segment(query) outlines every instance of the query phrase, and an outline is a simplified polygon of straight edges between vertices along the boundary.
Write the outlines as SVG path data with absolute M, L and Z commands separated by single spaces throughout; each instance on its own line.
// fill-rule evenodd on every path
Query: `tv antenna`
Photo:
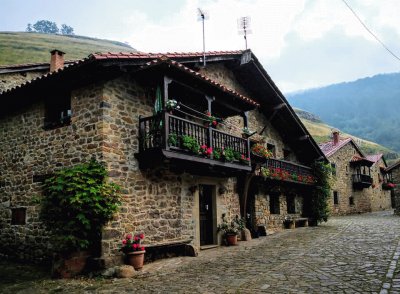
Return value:
M 238 31 L 239 35 L 244 35 L 245 45 L 246 51 L 248 47 L 247 44 L 247 34 L 251 34 L 252 32 L 250 29 L 251 18 L 248 16 L 244 17 L 237 18 L 239 19 L 237 21 L 238 25 Z
M 203 41 L 203 65 L 205 68 L 206 64 L 205 47 L 205 20 L 208 20 L 209 18 L 209 16 L 207 12 L 199 8 L 198 9 L 198 21 L 201 21 L 202 23 Z

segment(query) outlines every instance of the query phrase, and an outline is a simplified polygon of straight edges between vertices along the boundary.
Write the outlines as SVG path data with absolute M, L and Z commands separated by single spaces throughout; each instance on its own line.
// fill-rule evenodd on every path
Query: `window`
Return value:
M 25 208 L 19 207 L 21 208 L 12 208 L 11 211 L 12 215 L 11 216 L 11 225 L 25 225 L 26 223 L 26 208 Z
M 270 213 L 273 214 L 280 214 L 280 207 L 279 198 L 279 194 L 270 194 L 269 197 L 269 203 Z
M 336 191 L 333 192 L 333 197 L 334 205 L 338 205 L 339 203 L 338 192 Z
M 336 164 L 335 163 L 331 163 L 332 173 L 333 176 L 336 176 Z
M 53 97 L 47 97 L 45 101 L 45 114 L 44 129 L 51 129 L 64 126 L 70 124 L 71 120 L 71 102 L 70 93 L 66 93 Z
M 354 198 L 355 197 L 351 196 L 349 198 L 349 203 L 352 207 L 354 204 Z
M 271 151 L 274 158 L 275 157 L 276 157 L 275 145 L 271 144 L 268 143 L 267 145 L 267 149 Z
M 296 213 L 295 200 L 295 196 L 293 195 L 288 195 L 286 196 L 287 208 L 287 213 L 291 214 L 295 214 Z
M 283 159 L 288 161 L 289 160 L 290 160 L 291 151 L 286 149 L 283 149 Z

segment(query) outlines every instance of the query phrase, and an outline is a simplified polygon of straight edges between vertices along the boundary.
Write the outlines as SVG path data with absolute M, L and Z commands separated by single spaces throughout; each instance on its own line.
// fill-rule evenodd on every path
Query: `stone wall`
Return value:
M 154 244 L 178 240 L 193 239 L 192 244 L 199 248 L 198 192 L 191 193 L 188 188 L 201 184 L 211 184 L 217 187 L 222 185 L 227 188 L 225 193 L 221 195 L 215 191 L 217 208 L 216 215 L 219 222 L 223 212 L 230 218 L 239 213 L 239 199 L 236 189 L 236 182 L 235 178 L 219 179 L 213 179 L 185 174 L 177 174 L 170 171 L 167 166 L 154 170 L 140 170 L 134 154 L 139 153 L 138 138 L 139 115 L 144 117 L 152 115 L 155 96 L 154 89 L 145 89 L 132 80 L 126 75 L 105 84 L 102 100 L 106 102 L 108 107 L 104 109 L 102 126 L 104 131 L 103 146 L 102 150 L 104 159 L 108 166 L 112 180 L 123 187 L 124 199 L 120 212 L 104 231 L 103 238 L 103 257 L 113 263 L 113 257 L 117 256 L 121 238 L 127 232 L 143 232 L 146 236 L 145 244 Z
M 49 174 L 62 167 L 69 166 L 88 160 L 94 156 L 101 160 L 101 149 L 100 106 L 101 88 L 97 86 L 92 86 L 73 91 L 71 95 L 72 123 L 67 126 L 51 130 L 44 130 L 44 102 L 39 102 L 13 115 L 0 118 L 0 241 L 0 254 L 26 259 L 41 260 L 48 258 L 52 248 L 48 236 L 38 218 L 39 208 L 34 201 L 34 197 L 41 196 L 41 183 L 34 180 L 38 176 Z M 12 210 L 16 208 L 26 208 L 26 225 L 11 225 Z
M 332 215 L 336 215 L 356 213 L 366 212 L 390 209 L 391 205 L 390 192 L 382 189 L 382 183 L 383 175 L 380 169 L 381 166 L 384 166 L 383 160 L 381 159 L 371 167 L 371 176 L 373 180 L 373 185 L 368 188 L 365 188 L 361 190 L 355 190 L 352 185 L 352 176 L 355 172 L 354 168 L 350 166 L 350 160 L 355 155 L 359 155 L 361 156 L 351 143 L 349 143 L 329 157 L 329 161 L 336 164 L 336 176 L 333 177 L 333 181 L 331 198 L 329 200 L 329 207 Z M 333 194 L 334 191 L 338 192 L 339 204 L 335 205 L 334 203 Z M 350 205 L 349 197 L 353 197 L 354 201 L 354 205 Z
M 381 167 L 384 168 L 386 167 L 381 157 L 379 161 L 374 164 L 371 168 L 371 174 L 373 181 L 373 185 L 369 189 L 369 196 L 371 200 L 371 211 L 377 211 L 391 209 L 392 204 L 391 203 L 391 191 L 382 189 L 382 182 L 383 184 L 384 175 L 381 170 Z
M 394 204 L 395 212 L 398 215 L 400 215 L 400 165 L 399 165 L 391 170 L 393 181 L 394 182 L 396 186 L 394 188 L 392 193 L 393 193 Z
M 31 72 L 10 73 L 6 73 L 0 74 L 0 92 L 10 89 L 29 80 L 33 79 L 45 73 L 43 72 L 36 72 L 31 71 Z
M 265 226 L 269 233 L 279 231 L 284 228 L 284 220 L 288 217 L 292 218 L 295 217 L 300 217 L 303 211 L 303 198 L 296 195 L 295 198 L 296 213 L 289 214 L 287 208 L 286 194 L 280 194 L 279 196 L 280 214 L 271 214 L 270 207 L 270 194 L 261 192 L 255 195 L 256 219 L 256 226 Z

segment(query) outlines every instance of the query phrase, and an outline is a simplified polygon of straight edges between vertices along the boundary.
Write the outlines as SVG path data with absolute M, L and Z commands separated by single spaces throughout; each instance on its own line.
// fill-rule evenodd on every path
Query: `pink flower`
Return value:
M 139 235 L 140 239 L 144 239 L 144 234 L 142 233 Z
M 132 236 L 131 234 L 127 234 L 126 237 L 127 240 L 129 240 L 133 237 Z
M 247 161 L 251 161 L 250 160 L 249 156 L 248 158 L 246 158 Z
M 144 251 L 145 249 L 145 247 L 143 245 L 141 248 L 141 251 Z
M 135 241 L 138 241 L 139 239 L 140 238 L 136 235 L 134 238 Z
M 121 241 L 123 242 L 122 243 L 125 245 L 127 242 L 125 239 Z
M 137 249 L 138 245 L 139 244 L 134 243 L 133 245 L 132 243 L 132 248 L 135 249 Z
M 217 125 L 217 121 L 214 120 L 212 123 L 215 127 Z

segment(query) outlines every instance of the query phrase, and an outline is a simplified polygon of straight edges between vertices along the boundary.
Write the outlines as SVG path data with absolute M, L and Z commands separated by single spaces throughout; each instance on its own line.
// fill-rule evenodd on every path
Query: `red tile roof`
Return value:
M 352 141 L 352 139 L 351 138 L 348 138 L 344 139 L 339 139 L 339 140 L 338 144 L 334 145 L 333 142 L 334 141 L 331 141 L 324 143 L 319 144 L 319 146 L 323 153 L 328 157 L 332 155 L 348 143 Z
M 90 55 L 89 58 L 93 58 L 97 60 L 100 59 L 147 59 L 145 58 L 152 59 L 156 59 L 165 56 L 172 59 L 175 58 L 179 58 L 202 57 L 204 52 L 176 52 L 156 53 L 134 52 L 108 52 L 106 53 L 95 53 Z M 241 55 L 245 51 L 239 50 L 232 51 L 213 51 L 205 52 L 206 56 L 237 55 Z
M 257 102 L 243 95 L 242 95 L 235 91 L 205 76 L 200 73 L 193 70 L 187 67 L 180 63 L 170 59 L 165 56 L 160 57 L 162 58 L 155 59 L 149 62 L 142 66 L 140 67 L 143 69 L 164 63 L 167 63 L 189 74 L 207 82 L 217 87 L 224 92 L 225 92 L 237 97 L 247 103 L 256 106 L 261 106 Z

